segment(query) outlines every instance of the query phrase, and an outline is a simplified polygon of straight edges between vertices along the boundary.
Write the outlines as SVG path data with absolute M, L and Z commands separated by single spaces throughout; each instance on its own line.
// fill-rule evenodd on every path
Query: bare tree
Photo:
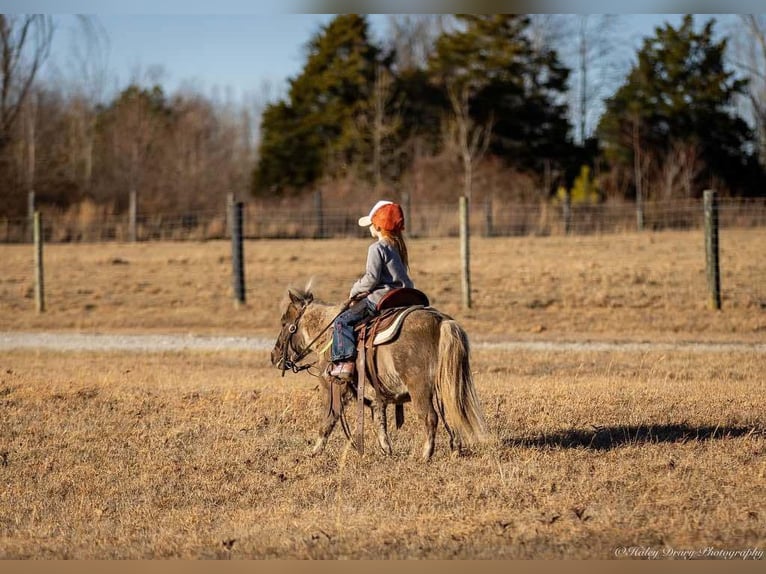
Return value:
M 766 15 L 741 14 L 738 21 L 744 24 L 745 34 L 741 34 L 741 27 L 737 27 L 738 33 L 732 35 L 734 43 L 734 65 L 743 73 L 750 78 L 748 94 L 748 104 L 750 119 L 756 133 L 758 144 L 759 157 L 762 164 L 766 166 Z
M 18 15 L 0 14 L 0 152 L 8 145 L 14 126 L 18 119 L 26 99 L 37 75 L 50 53 L 50 48 L 53 35 L 53 24 L 50 16 L 40 15 Z
M 490 140 L 493 122 L 491 118 L 486 125 L 478 125 L 470 115 L 469 102 L 473 93 L 471 84 L 467 82 L 458 85 L 452 82 L 447 83 L 447 92 L 454 116 L 454 129 L 449 139 L 455 146 L 463 167 L 463 194 L 470 202 L 472 194 L 472 185 L 474 168 L 487 150 Z
M 71 46 L 70 69 L 68 76 L 72 80 L 69 86 L 69 122 L 70 144 L 69 154 L 71 179 L 76 182 L 82 191 L 87 192 L 91 189 L 93 174 L 95 132 L 98 105 L 103 104 L 107 80 L 108 40 L 106 33 L 95 18 L 86 16 L 76 16 L 78 31 Z
M 704 166 L 701 157 L 699 146 L 693 142 L 685 141 L 673 141 L 668 153 L 664 155 L 660 170 L 661 187 L 660 192 L 660 199 L 666 200 L 681 197 L 687 199 L 693 197 L 694 183 L 702 171 Z
M 35 180 L 37 160 L 37 145 L 38 99 L 37 94 L 32 90 L 26 98 L 20 112 L 20 117 L 23 118 L 21 133 L 22 140 L 21 145 L 22 152 L 19 159 L 19 172 L 24 174 L 24 186 L 28 195 L 28 217 L 32 217 L 35 204 Z
M 395 102 L 393 102 L 393 78 L 390 72 L 379 64 L 376 69 L 373 99 L 373 174 L 375 188 L 380 189 L 383 184 L 383 166 L 388 158 L 384 157 L 386 141 L 398 130 L 401 124 L 401 117 L 397 112 Z
M 446 15 L 438 14 L 401 14 L 397 15 L 389 15 L 387 23 L 388 28 L 387 35 L 390 43 L 389 47 L 396 55 L 396 68 L 401 71 L 406 70 L 420 69 L 424 68 L 433 49 L 434 43 L 439 33 L 444 30 L 445 26 Z
M 643 231 L 644 217 L 643 204 L 645 191 L 643 185 L 645 169 L 645 161 L 642 157 L 642 146 L 640 124 L 640 119 L 638 113 L 634 112 L 632 119 L 632 139 L 635 180 L 636 205 L 637 227 L 638 231 Z
M 618 21 L 618 16 L 606 14 L 578 15 L 577 38 L 578 76 L 578 104 L 577 108 L 578 134 L 580 143 L 584 143 L 592 131 L 596 109 L 593 103 L 601 100 L 605 90 L 615 74 L 612 73 L 618 62 L 613 57 L 617 52 L 617 40 L 614 34 Z
M 622 61 L 623 49 L 628 45 L 619 37 L 620 19 L 619 15 L 601 14 L 569 14 L 563 15 L 539 14 L 532 17 L 531 29 L 533 44 L 539 48 L 555 48 L 572 71 L 569 92 L 572 123 L 577 127 L 577 139 L 581 144 L 591 135 L 597 117 L 601 111 L 603 97 L 624 74 L 626 63 Z

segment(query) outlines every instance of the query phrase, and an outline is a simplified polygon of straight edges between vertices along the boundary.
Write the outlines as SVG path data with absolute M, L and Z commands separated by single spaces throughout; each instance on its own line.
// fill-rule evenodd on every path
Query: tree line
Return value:
M 317 189 L 354 189 L 363 194 L 416 190 L 419 200 L 486 194 L 488 177 L 503 182 L 490 188 L 499 199 L 540 201 L 565 195 L 584 201 L 696 198 L 709 186 L 732 196 L 764 195 L 766 149 L 766 23 L 758 16 L 739 16 L 741 35 L 751 40 L 734 47 L 716 19 L 687 16 L 676 26 L 664 24 L 645 40 L 611 93 L 601 94 L 593 87 L 611 46 L 604 44 L 609 23 L 606 17 L 565 15 L 415 15 L 392 17 L 383 40 L 373 40 L 367 15 L 345 14 L 334 17 L 308 40 L 304 68 L 289 80 L 283 96 L 265 104 L 261 113 L 242 105 L 216 102 L 193 91 L 166 94 L 161 85 L 132 83 L 106 102 L 96 97 L 95 81 L 67 87 L 40 80 L 39 69 L 49 55 L 53 26 L 50 16 L 0 15 L 0 216 L 25 215 L 28 192 L 33 191 L 39 204 L 64 208 L 87 201 L 125 211 L 130 191 L 137 191 L 143 211 L 216 210 L 230 192 L 271 202 L 303 196 Z

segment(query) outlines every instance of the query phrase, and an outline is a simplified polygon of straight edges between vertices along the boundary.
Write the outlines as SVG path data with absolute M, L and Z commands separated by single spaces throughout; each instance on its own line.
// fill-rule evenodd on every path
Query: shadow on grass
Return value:
M 544 434 L 533 437 L 505 437 L 502 442 L 505 447 L 560 448 L 584 448 L 596 450 L 607 450 L 627 445 L 654 443 L 683 443 L 693 441 L 702 441 L 760 435 L 766 434 L 766 429 L 750 426 L 693 426 L 685 424 L 668 424 L 664 425 L 629 426 L 625 425 L 602 427 L 594 427 L 590 429 L 574 429 L 560 432 Z

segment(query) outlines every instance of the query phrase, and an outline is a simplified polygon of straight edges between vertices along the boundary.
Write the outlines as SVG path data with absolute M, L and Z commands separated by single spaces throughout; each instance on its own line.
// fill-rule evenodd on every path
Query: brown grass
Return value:
M 676 232 L 578 237 L 472 239 L 472 279 L 474 308 L 466 313 L 461 308 L 459 244 L 457 239 L 421 239 L 409 241 L 415 284 L 429 294 L 434 305 L 457 318 L 475 340 L 507 337 L 540 339 L 763 340 L 766 324 L 763 310 L 766 306 L 766 228 L 723 230 L 721 236 L 723 313 L 709 312 L 702 232 Z M 314 276 L 318 295 L 328 301 L 342 301 L 354 280 L 363 272 L 368 239 L 314 241 L 264 240 L 245 243 L 247 306 L 236 311 L 232 301 L 230 247 L 228 242 L 48 245 L 45 254 L 47 312 L 39 317 L 34 313 L 32 247 L 27 245 L 0 245 L 3 272 L 0 283 L 0 330 L 76 329 L 83 331 L 146 331 L 275 335 L 279 304 L 288 285 L 302 286 Z
M 766 545 L 766 447 L 762 355 L 731 355 L 608 353 L 474 353 L 477 385 L 495 441 L 468 456 L 452 459 L 446 449 L 446 432 L 440 427 L 434 461 L 420 463 L 420 424 L 408 415 L 403 429 L 392 432 L 395 454 L 390 460 L 377 452 L 369 425 L 364 457 L 351 450 L 338 428 L 323 456 L 307 457 L 319 415 L 320 393 L 314 380 L 306 374 L 279 379 L 264 353 L 116 354 L 61 354 L 20 351 L 4 353 L 0 389 L 0 483 L 0 558 L 612 558 L 618 545 L 683 550 L 762 548 Z
M 0 558 L 612 558 L 619 546 L 684 551 L 766 549 L 766 425 L 763 352 L 591 352 L 473 351 L 473 370 L 493 441 L 466 457 L 450 458 L 441 426 L 433 462 L 419 463 L 420 425 L 408 408 L 405 427 L 392 433 L 394 458 L 379 455 L 368 424 L 365 456 L 357 455 L 337 428 L 324 455 L 308 458 L 319 415 L 320 390 L 307 374 L 279 377 L 264 353 L 60 353 L 29 350 L 0 352 Z M 548 339 L 763 341 L 766 230 L 728 230 L 722 235 L 724 312 L 707 311 L 701 234 L 676 233 L 580 238 L 474 240 L 474 308 L 461 311 L 456 241 L 421 240 L 410 243 L 415 279 L 439 308 L 456 316 L 473 340 Z M 327 300 L 341 300 L 363 264 L 365 241 L 261 242 L 246 245 L 249 303 L 237 312 L 230 301 L 228 244 L 53 245 L 46 249 L 49 312 L 36 316 L 31 297 L 31 247 L 0 245 L 0 330 L 146 331 L 275 335 L 277 306 L 286 286 L 319 276 L 318 293 Z

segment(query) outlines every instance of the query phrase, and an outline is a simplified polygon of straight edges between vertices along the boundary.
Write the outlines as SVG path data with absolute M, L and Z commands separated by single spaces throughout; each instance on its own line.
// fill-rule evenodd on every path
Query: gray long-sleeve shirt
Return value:
M 350 298 L 366 291 L 370 291 L 369 300 L 376 305 L 387 291 L 396 288 L 405 287 L 412 288 L 414 285 L 396 249 L 385 241 L 380 240 L 370 245 L 368 251 L 365 274 L 351 287 Z

